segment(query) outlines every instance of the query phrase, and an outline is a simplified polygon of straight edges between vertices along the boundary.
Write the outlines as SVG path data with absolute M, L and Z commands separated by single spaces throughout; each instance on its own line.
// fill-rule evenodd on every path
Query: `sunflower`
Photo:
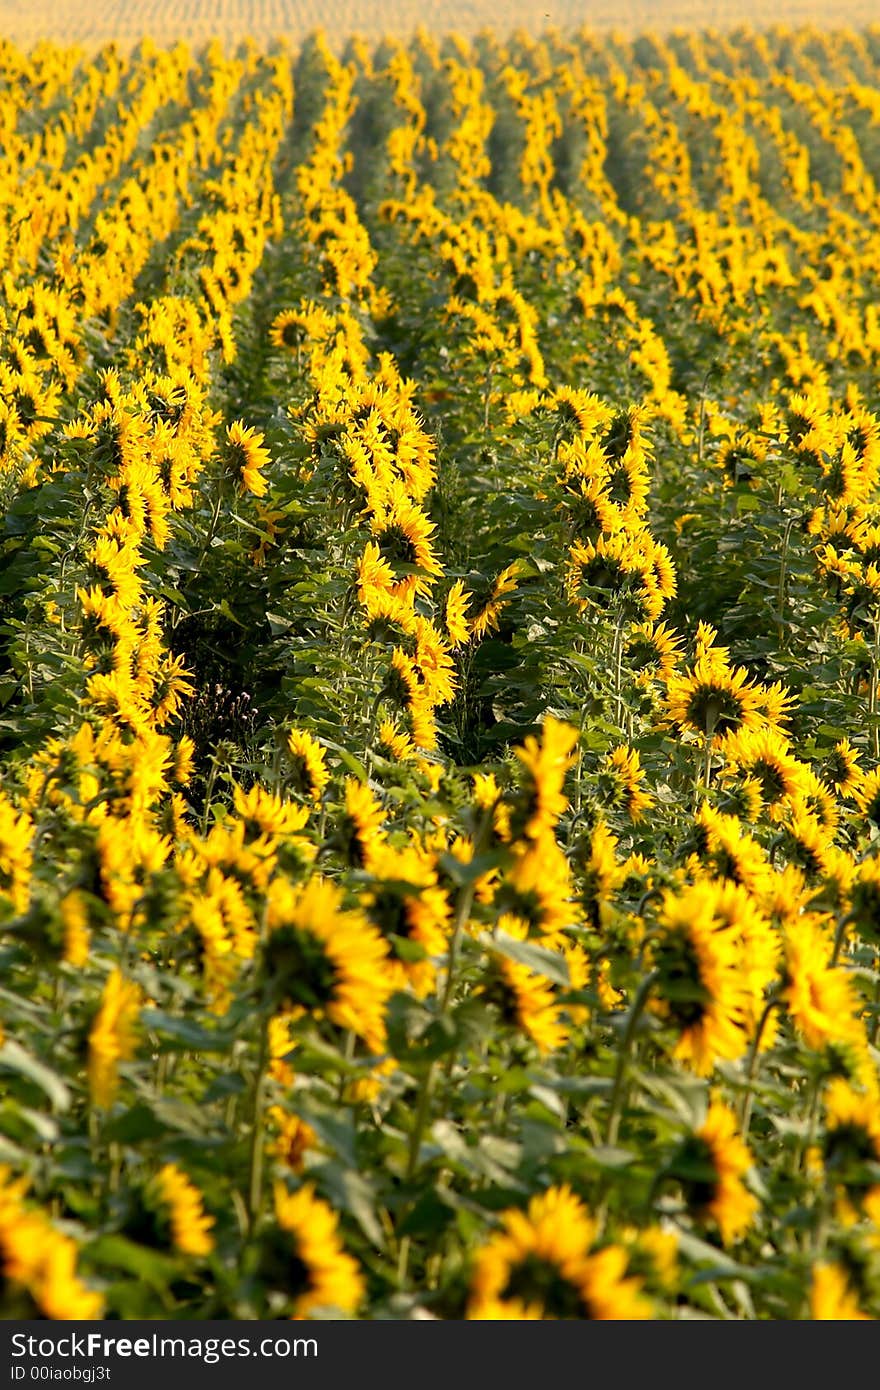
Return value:
M 415 744 L 406 730 L 400 728 L 394 720 L 385 718 L 381 721 L 378 732 L 378 742 L 392 759 L 399 762 L 411 762 L 417 760 L 418 754 Z
M 116 968 L 108 977 L 89 1035 L 88 1075 L 90 1092 L 94 1106 L 106 1108 L 111 1105 L 118 1087 L 118 1063 L 134 1056 L 137 1043 L 136 1027 L 141 1003 L 141 992 L 138 986 L 124 977 Z
M 332 882 L 315 875 L 304 887 L 297 887 L 279 875 L 270 884 L 267 897 L 267 924 L 269 933 L 265 948 L 266 982 L 281 1003 L 355 1033 L 375 1054 L 382 1050 L 385 1040 L 385 1007 L 394 987 L 389 967 L 389 949 L 380 934 L 361 912 L 343 909 L 343 892 Z
M 279 1106 L 271 1106 L 267 1111 L 267 1118 L 274 1132 L 268 1146 L 268 1151 L 278 1163 L 292 1172 L 298 1174 L 304 1170 L 306 1154 L 320 1147 L 320 1142 L 316 1133 L 306 1122 L 296 1115 L 287 1113 Z
M 693 730 L 705 738 L 709 738 L 715 748 L 721 747 L 725 736 L 740 730 L 756 729 L 764 722 L 761 716 L 761 690 L 749 680 L 743 668 L 731 668 L 713 651 L 697 659 L 691 672 L 686 675 L 674 675 L 667 684 L 667 711 L 669 719 L 682 730 Z
M 559 510 L 565 510 L 572 533 L 581 536 L 598 538 L 599 533 L 610 534 L 621 529 L 626 524 L 611 500 L 604 483 L 600 478 L 573 477 L 564 481 L 564 501 L 560 503 Z
M 292 351 L 298 349 L 306 341 L 307 333 L 303 315 L 293 310 L 285 310 L 276 315 L 269 328 L 269 340 L 275 347 Z
M 563 386 L 544 398 L 542 404 L 545 409 L 554 411 L 557 417 L 556 436 L 560 441 L 573 432 L 582 438 L 587 438 L 609 423 L 609 407 L 599 396 L 581 389 Z
M 90 917 L 85 893 L 78 889 L 71 889 L 64 895 L 59 904 L 59 910 L 63 926 L 63 937 L 62 960 L 75 967 L 82 968 L 89 959 L 90 931 Z
M 379 801 L 375 798 L 368 785 L 353 777 L 347 777 L 344 784 L 344 811 L 339 817 L 334 834 L 334 843 L 338 845 L 347 863 L 355 868 L 369 868 L 373 849 L 386 839 L 385 822 L 385 813 Z
M 453 648 L 460 646 L 468 641 L 470 634 L 467 612 L 470 596 L 464 588 L 463 582 L 459 580 L 454 583 L 448 592 L 445 605 L 445 626 L 449 641 Z
M 310 1318 L 317 1310 L 329 1310 L 348 1315 L 355 1313 L 365 1294 L 364 1282 L 355 1259 L 346 1252 L 339 1235 L 337 1215 L 315 1192 L 313 1183 L 306 1184 L 291 1194 L 282 1182 L 274 1186 L 274 1205 L 277 1228 L 264 1237 L 263 1275 L 267 1282 L 285 1295 L 294 1319 Z
M 561 945 L 560 933 L 577 919 L 577 909 L 568 859 L 551 834 L 526 843 L 525 848 L 518 848 L 507 868 L 497 890 L 496 899 L 499 910 L 510 913 L 527 924 L 529 936 L 541 939 L 541 944 L 554 948 Z
M 717 1226 L 724 1246 L 739 1241 L 753 1222 L 760 1203 L 741 1181 L 752 1165 L 752 1156 L 738 1133 L 734 1111 L 716 1099 L 711 1104 L 703 1124 L 684 1140 L 667 1167 L 667 1174 L 681 1182 L 688 1207 L 698 1219 L 711 1221 Z
M 714 912 L 719 920 L 727 923 L 737 937 L 740 956 L 740 971 L 743 987 L 742 1003 L 745 1029 L 752 1036 L 763 1011 L 769 991 L 777 978 L 782 949 L 780 940 L 761 907 L 751 894 L 741 885 L 728 880 L 715 885 Z M 765 1024 L 760 1043 L 764 1050 L 773 1044 L 775 1033 L 771 1016 Z
M 442 567 L 436 557 L 431 540 L 435 527 L 421 508 L 408 497 L 402 485 L 395 482 L 377 507 L 371 525 L 380 557 L 390 569 L 392 577 L 391 592 L 401 597 L 417 594 L 424 595 L 429 594 L 432 580 L 442 573 Z
M 566 773 L 577 762 L 578 731 L 572 726 L 547 714 L 542 724 L 540 738 L 530 734 L 514 752 L 522 770 L 519 791 L 511 808 L 511 828 L 514 835 L 537 840 L 554 831 L 557 822 L 569 804 L 563 790 Z
M 210 1231 L 214 1223 L 213 1218 L 205 1214 L 201 1194 L 178 1167 L 169 1163 L 162 1167 L 151 1184 L 156 1197 L 166 1213 L 171 1227 L 171 1237 L 174 1247 L 182 1253 L 195 1256 L 204 1256 L 212 1251 L 214 1244 Z
M 657 589 L 657 580 L 640 538 L 619 530 L 609 535 L 601 533 L 596 540 L 578 541 L 570 548 L 564 578 L 567 595 L 570 603 L 584 613 L 595 606 L 607 605 L 607 590 L 620 602 L 625 602 L 651 619 L 658 618 L 663 602 Z
M 864 775 L 853 789 L 852 794 L 859 809 L 863 816 L 875 826 L 880 826 L 880 767 Z
M 76 1274 L 77 1247 L 71 1238 L 57 1231 L 42 1210 L 25 1205 L 26 1179 L 12 1179 L 8 1169 L 0 1167 L 0 1266 L 6 1299 L 24 1298 L 21 1315 L 26 1318 L 34 1316 L 34 1304 L 40 1317 L 55 1320 L 89 1320 L 101 1318 L 104 1308 L 104 1299 L 99 1293 L 89 1290 Z
M 611 751 L 603 761 L 602 771 L 611 786 L 611 805 L 621 805 L 632 822 L 636 824 L 643 820 L 645 812 L 654 805 L 654 797 L 643 789 L 646 773 L 641 766 L 638 751 L 620 745 Z
M 518 1317 L 549 1319 L 630 1319 L 651 1317 L 651 1307 L 641 1295 L 641 1280 L 626 1277 L 627 1255 L 621 1248 L 612 1246 L 591 1255 L 596 1226 L 582 1203 L 566 1185 L 551 1188 L 532 1198 L 526 1212 L 511 1208 L 501 1214 L 502 1230 L 491 1237 L 475 1256 L 466 1316 L 470 1320 L 514 1314 Z
M 700 882 L 677 891 L 667 890 L 664 894 L 658 935 L 650 947 L 651 962 L 658 975 L 649 1007 L 679 1032 L 673 1056 L 691 1064 L 698 1075 L 709 1075 L 717 1060 L 741 1058 L 747 1046 L 745 1027 L 748 998 L 742 972 L 742 952 L 737 930 L 719 910 L 719 889 L 714 883 Z
M 479 995 L 498 1009 L 501 1023 L 524 1033 L 544 1056 L 564 1046 L 568 1036 L 562 1008 L 556 1000 L 552 986 L 547 978 L 533 971 L 526 965 L 499 952 L 492 952 L 487 982 L 476 990 Z M 496 930 L 517 940 L 525 940 L 528 934 L 527 924 L 509 914 L 502 914 L 496 925 Z
M 633 673 L 637 684 L 645 685 L 654 680 L 668 683 L 674 674 L 680 659 L 680 638 L 664 623 L 651 623 L 639 624 L 631 628 L 625 640 L 623 659 L 625 668 Z
M 860 1309 L 857 1295 L 852 1290 L 847 1273 L 839 1263 L 821 1262 L 814 1265 L 810 1296 L 811 1319 L 816 1320 L 872 1320 L 870 1315 Z
M 362 899 L 368 917 L 395 949 L 395 941 L 401 941 L 401 960 L 396 972 L 401 988 L 408 981 L 417 997 L 424 997 L 434 985 L 436 974 L 436 960 L 447 953 L 451 911 L 446 891 L 440 886 L 433 856 L 412 844 L 399 849 L 384 842 L 376 845 L 370 859 L 371 882 Z
M 224 464 L 228 474 L 235 482 L 240 492 L 262 496 L 268 491 L 268 484 L 261 471 L 271 460 L 270 451 L 263 446 L 264 435 L 250 427 L 246 427 L 241 419 L 234 422 L 227 428 L 224 455 Z
M 291 779 L 294 791 L 312 802 L 319 803 L 330 777 L 326 764 L 326 752 L 320 744 L 308 731 L 295 729 L 290 732 L 287 740 L 292 763 Z
M 18 812 L 6 795 L 0 789 L 0 909 L 3 897 L 8 900 L 9 908 L 13 914 L 22 915 L 26 912 L 30 902 L 30 889 L 33 858 L 32 845 L 34 826 L 32 819 L 26 812 Z
M 847 738 L 835 744 L 833 751 L 826 758 L 823 770 L 824 777 L 837 791 L 839 795 L 849 796 L 859 784 L 864 774 L 858 765 L 860 754 L 850 743 Z
M 868 941 L 875 945 L 880 944 L 880 857 L 875 856 L 865 859 L 859 864 L 852 887 L 851 906 L 851 913 L 861 935 Z
M 857 1017 L 857 1003 L 852 976 L 844 969 L 829 964 L 832 954 L 832 932 L 826 920 L 820 917 L 804 915 L 786 931 L 784 942 L 785 962 L 781 995 L 792 1021 L 808 1046 L 818 1050 L 830 1043 L 857 1045 L 864 1043 L 864 1033 Z
M 470 620 L 472 637 L 479 640 L 499 628 L 501 613 L 505 605 L 505 597 L 516 590 L 520 567 L 519 561 L 515 561 L 500 572 L 493 581 L 488 594 L 480 604 L 477 612 Z
M 788 741 L 773 728 L 744 728 L 730 734 L 723 740 L 722 751 L 727 767 L 724 780 L 733 772 L 753 777 L 760 784 L 761 796 L 771 820 L 779 820 L 784 813 L 785 805 L 806 794 L 808 786 L 805 774 L 808 770 L 790 753 Z
M 256 783 L 247 792 L 237 784 L 234 789 L 233 802 L 235 811 L 244 829 L 244 843 L 273 841 L 294 835 L 305 826 L 308 816 L 307 809 L 283 800 Z
M 831 1078 L 825 1096 L 825 1135 L 822 1147 L 826 1175 L 859 1211 L 867 1201 L 874 1210 L 880 1209 L 880 1183 L 876 1180 L 880 1167 L 880 1115 L 876 1090 L 870 1093 L 855 1089 L 844 1077 Z
M 704 803 L 695 819 L 695 831 L 697 842 L 697 854 L 694 860 L 688 860 L 687 868 L 696 875 L 708 875 L 742 885 L 760 901 L 769 890 L 774 877 L 766 852 L 760 844 L 744 830 L 737 817 L 716 811 Z

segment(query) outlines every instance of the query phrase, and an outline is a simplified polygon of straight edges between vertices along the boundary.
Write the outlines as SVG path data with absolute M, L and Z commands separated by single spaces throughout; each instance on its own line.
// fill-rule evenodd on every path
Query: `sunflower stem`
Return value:
M 784 532 L 777 589 L 777 629 L 779 642 L 784 645 L 784 609 L 786 598 L 787 561 L 788 557 L 791 533 L 795 522 L 795 517 L 791 517 L 786 524 Z
M 218 488 L 210 522 L 195 571 L 199 572 L 212 544 L 216 531 L 224 498 L 224 491 L 221 484 Z
M 641 982 L 628 1017 L 626 1027 L 618 1056 L 610 1104 L 610 1110 L 605 1143 L 610 1146 L 615 1144 L 618 1136 L 620 1121 L 625 1101 L 627 1064 L 637 1025 L 645 1006 L 650 990 L 657 978 L 658 972 L 653 969 Z
M 880 677 L 880 613 L 875 619 L 869 700 L 871 731 L 874 759 L 880 758 L 880 724 L 877 717 L 878 689 L 878 677 Z
M 741 1138 L 746 1141 L 749 1129 L 754 1095 L 754 1083 L 758 1068 L 760 1042 L 766 1025 L 773 1009 L 781 1004 L 781 1000 L 774 995 L 767 1002 L 758 1022 L 748 1055 L 745 1089 L 743 1094 L 740 1117 Z
M 437 1064 L 436 1058 L 429 1063 L 420 1083 L 412 1129 L 409 1138 L 406 1173 L 406 1181 L 410 1183 L 417 1171 L 423 1136 L 428 1122 Z M 473 904 L 476 881 L 472 876 L 462 887 L 449 947 L 446 975 L 443 992 L 440 1001 L 439 1018 L 445 1017 L 451 1002 L 457 958 L 461 938 Z M 481 853 L 491 826 L 494 822 L 494 814 L 500 799 L 500 795 L 485 812 L 474 845 L 474 859 Z M 399 1248 L 398 1269 L 399 1284 L 403 1285 L 406 1281 L 410 1244 L 408 1237 L 404 1237 Z
M 249 1167 L 249 1192 L 248 1213 L 251 1230 L 256 1225 L 262 1201 L 262 1190 L 265 1122 L 265 1082 L 269 1048 L 268 1015 L 264 1007 L 261 1017 L 258 1061 L 254 1084 Z
M 851 925 L 855 920 L 854 914 L 850 912 L 842 915 L 838 921 L 835 935 L 832 954 L 830 964 L 831 968 L 836 967 L 845 938 L 847 927 Z

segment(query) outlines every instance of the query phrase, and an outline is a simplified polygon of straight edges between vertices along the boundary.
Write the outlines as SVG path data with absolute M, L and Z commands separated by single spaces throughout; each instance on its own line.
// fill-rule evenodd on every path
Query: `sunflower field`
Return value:
M 864 1319 L 880 1316 L 880 488 L 880 33 L 775 29 L 627 39 L 578 33 L 330 44 L 320 31 L 301 43 L 80 49 L 0 43 L 0 1314 L 7 1319 Z

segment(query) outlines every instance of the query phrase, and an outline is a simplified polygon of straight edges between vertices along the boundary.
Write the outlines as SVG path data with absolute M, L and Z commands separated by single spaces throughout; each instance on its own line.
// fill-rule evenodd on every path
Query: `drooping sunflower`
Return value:
M 371 527 L 381 557 L 391 569 L 392 579 L 391 592 L 399 596 L 429 593 L 433 579 L 442 573 L 442 567 L 437 559 L 432 543 L 435 527 L 421 507 L 410 499 L 402 485 L 394 482 L 377 507 L 371 522 Z
M 245 426 L 243 420 L 237 420 L 228 427 L 226 434 L 226 442 L 223 459 L 227 472 L 241 492 L 249 493 L 255 496 L 262 496 L 268 491 L 268 482 L 261 471 L 271 460 L 270 451 L 263 446 L 264 435 L 253 428 Z
M 346 860 L 353 868 L 369 868 L 373 851 L 386 838 L 385 823 L 385 814 L 382 807 L 367 785 L 350 776 L 344 783 L 344 812 L 339 816 L 334 839 L 339 845 Z
M 840 1264 L 824 1261 L 814 1265 L 810 1296 L 811 1319 L 816 1320 L 872 1320 L 871 1316 L 860 1308 L 857 1294 L 852 1288 L 846 1271 Z
M 381 1052 L 385 1039 L 385 1006 L 394 986 L 389 967 L 389 949 L 381 935 L 362 913 L 344 908 L 342 891 L 333 883 L 316 875 L 305 886 L 296 886 L 280 875 L 273 879 L 267 894 L 268 937 L 265 947 L 266 986 L 282 1004 L 356 1033 L 373 1053 Z
M 858 1008 L 852 975 L 839 966 L 831 965 L 833 926 L 824 918 L 815 914 L 804 914 L 786 930 L 784 940 L 785 962 L 781 995 L 792 1021 L 808 1047 L 819 1050 L 829 1044 L 854 1046 L 861 1051 L 865 1042 L 864 1030 L 857 1017 Z
M 525 1034 L 544 1056 L 562 1047 L 569 1037 L 562 1007 L 556 999 L 552 985 L 548 979 L 532 970 L 525 964 L 511 959 L 500 952 L 490 952 L 491 958 L 486 983 L 477 987 L 477 994 L 498 1009 L 501 1023 Z M 502 914 L 497 923 L 497 930 L 518 940 L 524 940 L 528 934 L 527 924 L 509 914 Z
M 141 1001 L 141 989 L 132 981 L 125 978 L 119 970 L 115 968 L 108 977 L 89 1035 L 88 1077 L 92 1101 L 97 1106 L 106 1108 L 113 1102 L 118 1086 L 118 1064 L 134 1055 L 137 1043 L 137 1024 Z
M 708 1220 L 716 1224 L 724 1246 L 739 1241 L 753 1223 L 760 1204 L 742 1180 L 752 1165 L 752 1156 L 738 1133 L 735 1112 L 716 1099 L 710 1105 L 705 1121 L 686 1138 L 669 1163 L 667 1172 L 681 1183 L 688 1207 L 698 1220 Z
M 645 813 L 654 803 L 654 797 L 644 789 L 645 771 L 641 766 L 638 751 L 622 745 L 612 750 L 603 761 L 602 769 L 603 779 L 609 781 L 611 788 L 611 805 L 620 805 L 635 825 L 643 820 Z
M 577 762 L 578 731 L 572 726 L 547 714 L 542 725 L 540 739 L 530 734 L 514 752 L 522 770 L 519 795 L 515 797 L 511 809 L 511 830 L 514 835 L 536 840 L 554 831 L 557 822 L 569 804 L 563 790 L 566 773 Z
M 745 1030 L 747 995 L 742 973 L 741 947 L 736 929 L 719 909 L 719 888 L 711 882 L 699 882 L 677 891 L 668 890 L 664 893 L 659 932 L 650 948 L 650 959 L 658 975 L 649 1007 L 679 1032 L 672 1056 L 689 1063 L 698 1075 L 708 1075 L 718 1059 L 734 1059 L 745 1054 L 748 1039 Z
M 866 1209 L 873 1214 L 880 1214 L 880 1183 L 876 1180 L 880 1167 L 880 1109 L 877 1090 L 865 1091 L 857 1089 L 845 1078 L 837 1076 L 830 1080 L 824 1097 L 825 1113 L 825 1132 L 822 1148 L 825 1171 L 846 1206 L 854 1206 L 856 1214 Z M 844 1209 L 841 1214 L 845 1220 L 847 1213 Z
M 293 1319 L 308 1318 L 319 1310 L 345 1315 L 354 1314 L 364 1297 L 365 1285 L 356 1260 L 345 1251 L 339 1232 L 338 1216 L 327 1203 L 315 1194 L 314 1184 L 308 1183 L 292 1193 L 280 1181 L 274 1186 L 275 1229 L 264 1236 L 262 1272 L 267 1284 L 285 1294 Z
M 152 1191 L 162 1207 L 170 1225 L 172 1245 L 182 1253 L 194 1256 L 209 1255 L 215 1244 L 210 1232 L 215 1220 L 204 1211 L 202 1195 L 179 1167 L 169 1163 L 161 1168 L 151 1184 Z
M 727 767 L 726 777 L 733 774 L 746 775 L 756 779 L 760 786 L 761 796 L 771 820 L 779 820 L 784 814 L 786 805 L 807 792 L 806 769 L 791 753 L 788 742 L 780 733 L 770 728 L 745 728 L 729 734 L 722 744 L 722 751 Z
M 306 730 L 293 729 L 288 736 L 288 749 L 291 755 L 293 788 L 297 793 L 314 802 L 320 802 L 324 790 L 331 776 L 326 765 L 326 752 L 317 740 Z

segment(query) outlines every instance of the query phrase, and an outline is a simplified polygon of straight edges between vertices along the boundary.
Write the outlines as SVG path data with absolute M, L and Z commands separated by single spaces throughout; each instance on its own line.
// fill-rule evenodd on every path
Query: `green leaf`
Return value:
M 0 1066 L 24 1076 L 40 1087 L 49 1097 L 54 1107 L 62 1112 L 70 1107 L 71 1100 L 70 1092 L 66 1084 L 57 1073 L 29 1053 L 15 1040 L 7 1039 L 0 1048 Z
M 479 939 L 492 952 L 524 965 L 532 972 L 543 976 L 564 988 L 570 985 L 567 963 L 561 954 L 528 941 L 520 941 L 501 931 L 493 935 L 483 934 Z
M 159 1035 L 159 1045 L 162 1052 L 188 1050 L 200 1052 L 229 1052 L 235 1039 L 234 1033 L 207 1029 L 191 1020 L 172 1016 L 160 1010 L 148 1008 L 142 1011 L 141 1018 L 145 1028 Z

